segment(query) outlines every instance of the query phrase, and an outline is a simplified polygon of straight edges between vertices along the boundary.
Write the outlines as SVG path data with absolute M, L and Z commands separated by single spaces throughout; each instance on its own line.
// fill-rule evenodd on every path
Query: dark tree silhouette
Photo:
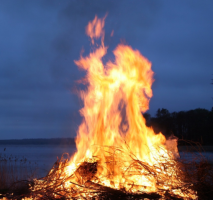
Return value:
M 212 80 L 211 84 L 213 85 L 213 79 L 210 80 Z M 213 75 L 213 74 L 212 73 L 212 75 Z M 213 97 L 212 98 L 213 100 Z
M 152 126 L 154 130 L 156 133 L 161 132 L 167 137 L 168 137 L 173 134 L 179 138 L 181 139 L 190 140 L 206 145 L 212 145 L 213 143 L 213 106 L 210 112 L 209 110 L 199 108 L 193 110 L 176 112 L 170 113 L 167 109 L 163 108 L 157 110 L 156 115 L 156 116 L 151 118 L 149 114 L 144 115 L 148 123 L 147 124 L 148 126 Z
M 213 79 L 210 80 L 212 80 L 211 84 L 213 84 Z M 212 75 L 213 75 L 213 74 L 212 73 Z

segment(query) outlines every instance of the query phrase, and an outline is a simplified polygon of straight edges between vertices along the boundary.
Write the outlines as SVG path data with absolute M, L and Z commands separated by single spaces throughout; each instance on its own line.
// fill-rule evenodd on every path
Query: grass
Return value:
M 213 198 L 213 162 L 207 159 L 201 155 L 199 157 L 196 155 L 198 157 L 193 157 L 196 159 L 189 161 L 182 161 L 182 168 L 185 173 L 185 176 L 188 181 L 192 183 L 193 183 L 193 190 L 197 191 L 197 194 L 199 198 L 199 200 L 212 200 Z
M 195 143 L 189 142 L 189 145 L 184 146 L 180 146 L 178 149 L 181 154 L 181 160 L 183 168 L 183 170 L 185 173 L 187 179 L 192 183 L 193 183 L 193 189 L 198 192 L 197 193 L 199 200 L 212 200 L 213 198 L 213 156 L 207 156 L 206 153 L 208 152 L 212 153 L 213 151 L 213 146 L 202 146 L 198 143 Z
M 23 196 L 27 196 L 28 193 L 30 193 L 29 187 L 29 183 L 33 181 L 34 180 L 32 179 L 37 177 L 36 168 L 37 170 L 37 165 L 36 163 L 32 163 L 25 158 L 26 157 L 21 157 L 19 158 L 15 156 L 12 155 L 0 154 L 0 198 L 6 197 L 10 197 L 11 195 L 12 194 L 20 197 Z

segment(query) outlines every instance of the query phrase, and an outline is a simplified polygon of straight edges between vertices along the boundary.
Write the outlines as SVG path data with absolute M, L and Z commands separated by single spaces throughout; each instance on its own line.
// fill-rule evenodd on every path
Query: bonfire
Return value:
M 103 63 L 103 58 L 107 53 L 107 48 L 104 44 L 104 31 L 105 17 L 100 19 L 96 16 L 93 21 L 89 22 L 86 28 L 86 33 L 90 38 L 93 49 L 89 55 L 85 57 L 82 56 L 74 63 L 80 68 L 86 71 L 86 77 L 80 81 L 88 87 L 85 91 L 80 91 L 80 95 L 84 103 L 84 107 L 79 111 L 83 119 L 77 133 L 76 142 L 77 151 L 71 156 L 64 155 L 61 159 L 57 161 L 47 176 L 41 179 L 35 180 L 33 185 L 31 185 L 31 194 L 33 199 L 197 199 L 196 191 L 193 190 L 193 184 L 186 177 L 181 164 L 178 160 L 179 156 L 177 148 L 177 141 L 175 137 L 167 139 L 162 133 L 155 134 L 152 128 L 146 126 L 146 121 L 142 114 L 149 109 L 149 102 L 152 95 L 153 72 L 151 68 L 151 62 L 138 51 L 133 49 L 129 45 L 119 44 L 114 51 L 114 60 Z

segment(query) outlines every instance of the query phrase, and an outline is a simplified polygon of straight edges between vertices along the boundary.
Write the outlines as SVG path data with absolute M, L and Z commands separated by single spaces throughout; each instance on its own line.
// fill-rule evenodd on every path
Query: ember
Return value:
M 72 156 L 70 160 L 63 158 L 56 163 L 47 176 L 39 180 L 35 180 L 35 184 L 32 187 L 32 198 L 39 199 L 69 198 L 74 199 L 152 199 L 197 199 L 196 193 L 192 188 L 193 185 L 189 182 L 181 169 L 181 165 L 178 161 L 178 156 L 176 139 L 171 139 L 167 140 L 162 134 L 155 134 L 152 128 L 146 127 L 144 118 L 141 113 L 147 111 L 149 107 L 149 101 L 152 96 L 153 71 L 151 69 L 151 64 L 138 50 L 134 50 L 129 46 L 123 44 L 119 44 L 114 51 L 115 61 L 109 61 L 104 65 L 101 59 L 107 54 L 107 48 L 104 44 L 104 28 L 105 18 L 101 19 L 96 18 L 86 26 L 86 32 L 91 39 L 92 44 L 95 45 L 95 39 L 101 38 L 101 44 L 92 52 L 86 57 L 81 56 L 80 60 L 74 62 L 77 66 L 87 71 L 87 75 L 82 82 L 87 84 L 87 90 L 80 93 L 85 105 L 80 111 L 83 121 L 79 128 L 76 140 L 77 152 Z

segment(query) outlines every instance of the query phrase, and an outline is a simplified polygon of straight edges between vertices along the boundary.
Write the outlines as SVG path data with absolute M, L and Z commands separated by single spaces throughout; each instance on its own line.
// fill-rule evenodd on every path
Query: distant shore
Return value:
M 189 146 L 185 145 L 187 146 L 178 146 L 178 150 L 181 152 L 213 152 L 213 146 L 209 145 L 199 146 L 201 147 L 197 146 Z
M 16 139 L 0 140 L 0 145 L 75 145 L 75 139 L 73 138 L 36 138 L 34 139 Z M 213 152 L 213 146 L 209 145 L 199 146 L 202 148 L 200 149 L 199 150 L 198 146 L 182 145 L 178 145 L 178 150 L 181 151 L 197 151 L 201 150 L 202 151 Z
M 0 145 L 75 145 L 75 139 L 73 138 L 49 138 L 51 139 L 45 138 L 37 138 L 35 139 L 14 139 L 4 140 L 0 140 Z

